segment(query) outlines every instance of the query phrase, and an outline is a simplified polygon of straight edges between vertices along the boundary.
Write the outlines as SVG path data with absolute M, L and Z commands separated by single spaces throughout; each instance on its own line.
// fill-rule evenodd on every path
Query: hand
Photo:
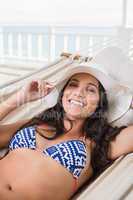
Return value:
M 17 102 L 18 100 L 20 104 L 22 104 L 32 101 L 39 99 L 47 95 L 53 90 L 55 86 L 54 86 L 50 83 L 43 80 L 33 80 L 23 87 L 16 93 L 17 97 Z

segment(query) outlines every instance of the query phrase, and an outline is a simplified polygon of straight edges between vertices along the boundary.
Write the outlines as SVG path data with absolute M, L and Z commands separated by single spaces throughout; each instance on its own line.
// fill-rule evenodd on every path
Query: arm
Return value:
M 6 147 L 11 139 L 18 129 L 28 122 L 30 119 L 26 120 L 19 121 L 15 123 L 3 125 L 0 125 L 0 149 Z
M 109 154 L 108 154 L 110 159 L 112 159 L 112 160 L 117 158 L 122 155 L 126 155 L 125 154 L 133 152 L 133 125 L 131 126 L 130 126 L 122 130 L 119 135 L 116 136 L 115 140 L 110 143 Z
M 0 104 L 0 121 L 9 113 L 21 105 L 22 104 L 18 102 L 20 101 L 17 102 L 17 93 L 14 94 L 6 100 Z

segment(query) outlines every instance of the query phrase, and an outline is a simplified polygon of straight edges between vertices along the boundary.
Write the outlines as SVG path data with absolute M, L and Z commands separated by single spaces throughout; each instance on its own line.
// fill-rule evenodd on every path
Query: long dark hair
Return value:
M 99 91 L 100 99 L 99 104 L 94 113 L 86 119 L 84 123 L 83 130 L 86 134 L 86 137 L 94 141 L 95 146 L 94 147 L 92 153 L 92 157 L 91 161 L 94 173 L 96 175 L 103 171 L 111 162 L 111 161 L 108 157 L 109 146 L 110 142 L 114 139 L 125 126 L 119 127 L 113 127 L 108 123 L 107 118 L 108 105 L 107 96 L 104 88 L 100 82 L 99 83 Z M 55 128 L 55 129 L 56 134 L 51 138 L 53 139 L 58 137 L 68 131 L 65 129 L 63 121 L 65 112 L 64 111 L 62 104 L 62 98 L 64 90 L 66 87 L 69 81 L 68 81 L 61 91 L 56 105 L 53 107 L 46 110 L 37 116 L 35 117 L 28 123 L 24 126 L 35 125 L 41 125 L 39 124 L 45 123 Z M 52 137 L 48 138 L 46 139 L 52 139 L 50 138 Z

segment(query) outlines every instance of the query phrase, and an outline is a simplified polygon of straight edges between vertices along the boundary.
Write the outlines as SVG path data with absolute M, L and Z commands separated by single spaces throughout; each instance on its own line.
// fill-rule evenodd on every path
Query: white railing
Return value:
M 116 45 L 121 47 L 133 59 L 133 29 L 120 28 L 106 28 L 74 27 L 64 27 L 32 26 L 2 26 L 0 29 L 0 58 L 4 60 L 6 59 L 10 59 L 26 61 L 38 61 L 47 62 L 52 61 L 56 58 L 59 57 L 60 53 L 64 51 L 73 53 L 74 52 L 79 52 L 83 54 L 86 54 L 91 56 L 102 48 L 112 45 Z

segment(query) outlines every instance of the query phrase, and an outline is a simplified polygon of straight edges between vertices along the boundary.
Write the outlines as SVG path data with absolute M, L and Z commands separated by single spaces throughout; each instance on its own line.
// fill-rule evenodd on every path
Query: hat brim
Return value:
M 61 74 L 61 79 L 65 81 L 66 80 L 67 80 L 72 76 L 75 74 L 82 73 L 87 73 L 93 76 L 102 84 L 106 91 L 120 84 L 115 80 L 113 79 L 102 69 L 102 70 L 100 69 L 99 71 L 99 65 L 97 65 L 93 63 L 88 63 L 90 64 L 81 64 L 76 66 L 72 66 L 71 69 L 69 69 L 65 71 Z
M 107 112 L 107 117 L 109 122 L 112 122 L 116 120 L 126 113 L 130 106 L 132 99 L 132 94 L 129 88 L 126 87 L 119 84 L 119 82 L 110 77 L 110 75 L 100 66 L 97 63 L 91 62 L 87 63 L 83 63 L 74 65 L 73 66 L 64 68 L 64 69 L 57 73 L 53 76 L 53 81 L 56 82 L 55 86 L 59 93 L 63 87 L 64 87 L 67 82 L 74 74 L 81 73 L 87 73 L 93 76 L 102 84 L 105 89 L 107 96 L 109 107 L 108 114 Z M 56 97 L 54 95 L 54 98 L 58 99 L 57 98 L 57 94 Z

